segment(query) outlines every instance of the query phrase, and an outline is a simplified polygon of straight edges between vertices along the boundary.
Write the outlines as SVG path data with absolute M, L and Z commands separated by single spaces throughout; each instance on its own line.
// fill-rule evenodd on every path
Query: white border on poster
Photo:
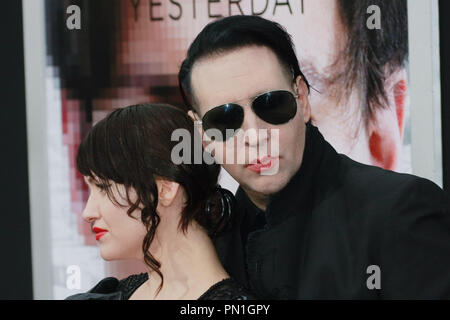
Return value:
M 430 179 L 442 188 L 442 148 L 440 82 L 439 25 L 439 12 L 437 0 L 408 0 L 408 23 L 409 45 L 409 89 L 411 112 L 411 146 L 413 174 Z
M 45 50 L 44 0 L 34 0 L 32 1 L 23 1 L 24 58 L 25 62 L 26 99 L 28 152 L 31 234 L 32 260 L 33 292 L 34 299 L 52 299 L 52 285 L 53 281 L 52 270 L 50 227 L 49 215 L 50 211 L 48 154 L 46 102 L 45 77 Z

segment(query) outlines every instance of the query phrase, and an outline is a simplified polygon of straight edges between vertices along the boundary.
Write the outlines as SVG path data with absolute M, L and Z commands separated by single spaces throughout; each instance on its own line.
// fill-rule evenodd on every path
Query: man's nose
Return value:
M 268 129 L 270 125 L 258 117 L 250 107 L 245 108 L 244 119 L 243 123 L 242 128 L 244 132 L 245 145 L 249 147 L 253 147 L 267 143 L 269 134 Z
M 87 202 L 85 207 L 82 213 L 82 217 L 86 222 L 91 223 L 100 217 L 98 207 L 93 196 L 91 195 L 90 195 Z

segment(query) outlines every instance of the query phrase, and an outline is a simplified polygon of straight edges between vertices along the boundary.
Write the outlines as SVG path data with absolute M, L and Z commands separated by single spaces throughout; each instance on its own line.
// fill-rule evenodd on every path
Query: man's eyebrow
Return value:
M 265 90 L 260 90 L 255 93 L 257 94 L 252 94 L 251 96 L 245 97 L 241 99 L 230 102 L 228 103 L 236 103 L 241 102 L 246 100 L 250 100 L 251 101 L 257 97 L 259 96 L 277 89 L 263 89 Z

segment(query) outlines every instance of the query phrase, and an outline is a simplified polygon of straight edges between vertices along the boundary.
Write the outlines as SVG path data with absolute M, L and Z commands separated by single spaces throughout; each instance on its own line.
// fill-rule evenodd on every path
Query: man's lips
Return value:
M 102 236 L 108 232 L 107 230 L 96 227 L 95 227 L 92 229 L 95 234 L 96 232 L 96 240 L 99 240 Z
M 250 170 L 254 172 L 260 173 L 262 170 L 266 170 L 271 169 L 275 162 L 279 160 L 279 157 L 274 157 L 266 156 L 261 159 L 257 159 L 252 161 L 251 163 L 246 165 L 245 167 Z

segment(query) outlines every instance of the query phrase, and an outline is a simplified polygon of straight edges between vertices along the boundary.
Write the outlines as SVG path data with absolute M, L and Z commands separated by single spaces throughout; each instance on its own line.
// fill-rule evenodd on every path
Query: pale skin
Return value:
M 261 148 L 263 144 L 271 145 L 272 136 L 270 130 L 279 129 L 279 169 L 276 174 L 265 176 L 247 169 L 244 164 L 224 162 L 223 166 L 234 179 L 236 179 L 256 206 L 265 211 L 270 194 L 281 190 L 300 167 L 303 155 L 305 140 L 305 124 L 310 118 L 310 105 L 308 100 L 306 84 L 300 76 L 295 79 L 289 78 L 291 77 L 280 64 L 276 56 L 270 49 L 260 46 L 249 46 L 216 56 L 203 59 L 195 63 L 192 70 L 191 81 L 195 97 L 197 113 L 190 112 L 192 119 L 201 119 L 206 112 L 219 105 L 236 101 L 244 107 L 244 120 L 242 130 L 255 129 L 267 129 L 269 133 L 266 138 L 259 138 L 253 141 L 247 140 L 243 143 L 238 143 L 236 139 L 243 139 L 242 135 L 235 135 L 234 154 L 241 153 L 249 154 L 249 148 Z M 254 96 L 272 90 L 287 90 L 299 95 L 297 99 L 297 112 L 294 118 L 287 123 L 280 125 L 272 125 L 259 118 L 252 110 L 249 104 Z M 226 142 L 211 142 L 218 145 L 214 148 L 218 157 L 220 152 L 225 153 L 230 143 Z M 239 149 L 239 145 L 244 147 Z
M 148 280 L 137 289 L 129 300 L 172 299 L 180 300 L 187 299 L 197 299 L 214 284 L 229 277 L 219 260 L 211 240 L 205 229 L 198 225 L 195 221 L 190 224 L 185 235 L 178 227 L 181 212 L 186 199 L 183 188 L 177 183 L 162 179 L 157 179 L 158 193 L 158 204 L 157 211 L 161 219 L 156 231 L 155 237 L 151 244 L 149 251 L 161 264 L 160 270 L 164 277 L 164 284 L 159 294 L 157 291 L 162 279 L 148 267 Z M 145 227 L 140 220 L 140 209 L 135 210 L 131 215 L 137 219 L 130 218 L 126 212 L 128 208 L 115 205 L 106 194 L 92 179 L 85 177 L 90 190 L 90 195 L 82 215 L 84 219 L 95 227 L 109 231 L 98 240 L 102 258 L 108 261 L 112 260 L 133 259 L 143 261 L 142 244 L 146 231 Z M 124 204 L 124 186 L 113 184 L 112 190 L 115 198 L 119 203 Z

